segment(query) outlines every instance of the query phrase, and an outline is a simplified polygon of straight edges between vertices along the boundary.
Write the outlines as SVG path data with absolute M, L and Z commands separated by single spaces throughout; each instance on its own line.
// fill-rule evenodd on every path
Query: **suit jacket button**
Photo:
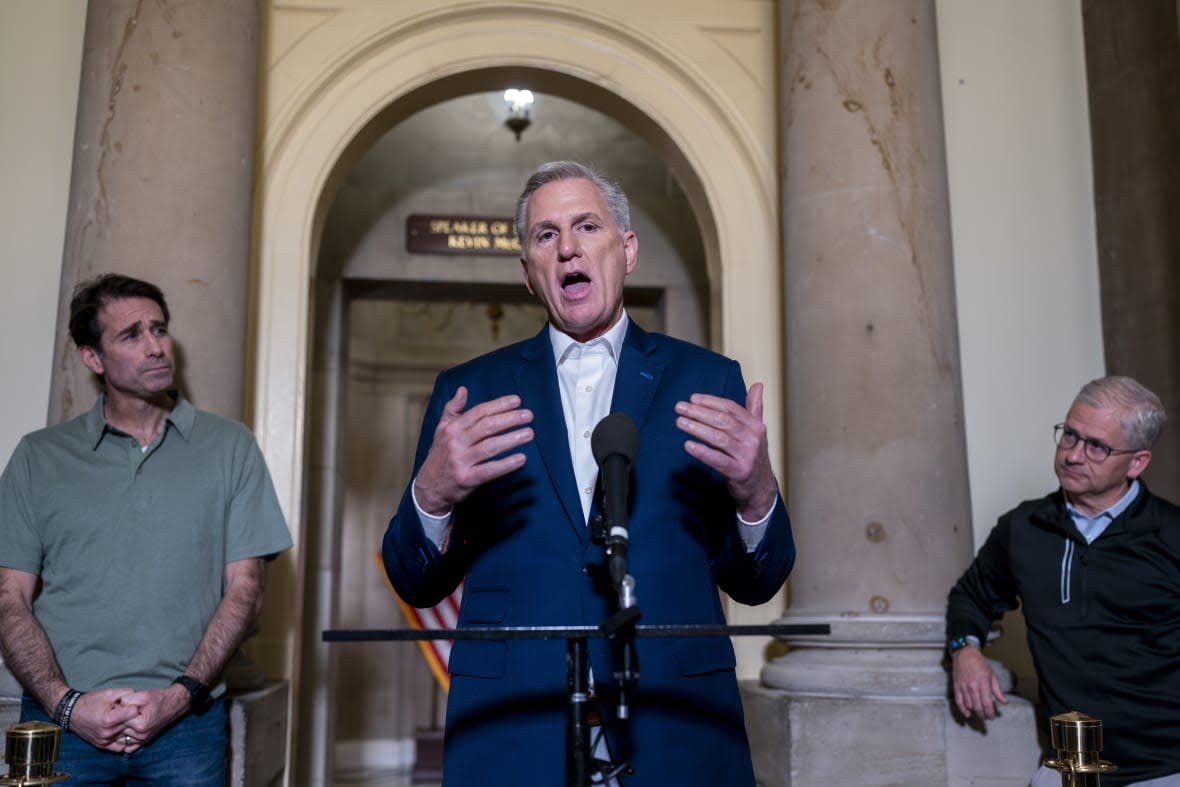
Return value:
M 589 563 L 585 563 L 582 567 L 582 573 L 586 576 L 590 576 L 593 572 L 593 566 Z

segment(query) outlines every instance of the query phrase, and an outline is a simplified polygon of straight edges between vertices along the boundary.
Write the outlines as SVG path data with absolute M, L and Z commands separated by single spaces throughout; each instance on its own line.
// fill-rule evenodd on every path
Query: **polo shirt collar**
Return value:
M 182 394 L 176 392 L 177 403 L 167 417 L 167 421 L 176 429 L 186 442 L 190 440 L 194 426 L 196 409 Z
M 195 409 L 180 392 L 172 392 L 177 403 L 166 417 L 166 423 L 171 424 L 186 441 L 190 439 L 195 420 Z M 108 429 L 108 425 L 104 416 L 104 407 L 106 396 L 105 391 L 96 400 L 95 404 L 85 416 L 85 428 L 88 444 L 93 451 L 97 449 Z
M 85 417 L 85 426 L 87 442 L 92 451 L 96 450 L 106 430 L 106 425 L 103 410 L 105 399 L 105 393 L 98 396 L 94 405 Z

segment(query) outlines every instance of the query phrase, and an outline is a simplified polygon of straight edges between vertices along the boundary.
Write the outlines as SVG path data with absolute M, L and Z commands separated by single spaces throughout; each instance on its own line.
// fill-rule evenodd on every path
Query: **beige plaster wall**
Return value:
M 1060 421 L 1078 388 L 1104 371 L 1087 96 L 1080 0 L 1040 3 L 1017 0 L 938 0 L 937 7 L 970 486 L 976 543 L 981 545 L 999 515 L 1022 500 L 1037 497 L 1057 486 L 1052 471 L 1052 426 Z
M 0 462 L 6 462 L 22 435 L 46 424 L 58 298 L 86 6 L 74 0 L 6 0 L 0 4 L 0 136 L 0 267 L 3 277 L 4 304 L 0 312 L 0 364 L 6 384 L 0 387 Z

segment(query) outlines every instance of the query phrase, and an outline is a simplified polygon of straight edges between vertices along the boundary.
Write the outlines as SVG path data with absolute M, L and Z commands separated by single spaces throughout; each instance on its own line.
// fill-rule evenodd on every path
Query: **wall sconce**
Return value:
M 520 141 L 521 133 L 531 124 L 530 113 L 530 108 L 534 100 L 533 94 L 530 90 L 511 88 L 505 91 L 504 98 L 509 105 L 509 115 L 504 124 L 515 134 L 516 142 Z

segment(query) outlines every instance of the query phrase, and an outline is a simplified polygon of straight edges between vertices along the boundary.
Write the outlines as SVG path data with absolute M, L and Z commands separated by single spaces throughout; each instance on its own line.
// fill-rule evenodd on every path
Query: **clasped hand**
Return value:
M 85 693 L 78 699 L 70 719 L 69 729 L 96 747 L 117 753 L 133 753 L 152 740 L 188 710 L 188 693 L 170 688 L 137 691 L 127 688 L 111 688 Z

